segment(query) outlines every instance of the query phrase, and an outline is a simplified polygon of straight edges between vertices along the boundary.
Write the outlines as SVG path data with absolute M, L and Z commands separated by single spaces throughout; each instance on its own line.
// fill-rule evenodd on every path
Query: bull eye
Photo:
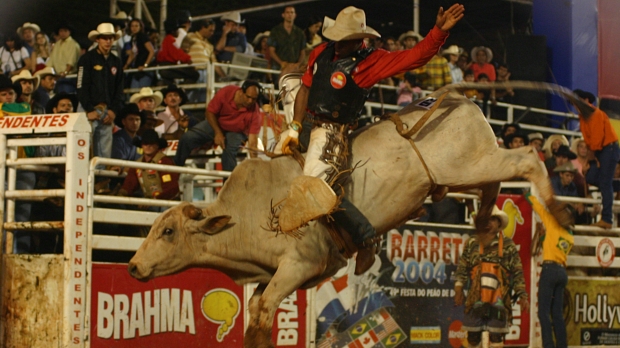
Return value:
M 173 234 L 173 230 L 171 228 L 167 228 L 163 231 L 162 235 L 167 236 L 169 236 Z

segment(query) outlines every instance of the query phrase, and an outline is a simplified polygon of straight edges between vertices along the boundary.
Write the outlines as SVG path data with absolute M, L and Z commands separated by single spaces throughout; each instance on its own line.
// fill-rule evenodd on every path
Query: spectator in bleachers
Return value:
M 176 15 L 177 22 L 179 26 L 175 40 L 174 45 L 176 48 L 183 49 L 183 41 L 188 33 L 190 29 L 192 24 L 191 13 L 186 10 L 179 10 Z
M 519 132 L 515 133 L 513 133 L 506 136 L 505 138 L 505 142 L 506 148 L 511 149 L 516 149 L 525 146 L 529 144 L 529 138 L 525 135 Z
M 545 165 L 547 168 L 551 168 L 555 167 L 556 163 L 555 161 L 554 154 L 559 148 L 562 145 L 568 146 L 569 144 L 568 139 L 563 135 L 557 134 L 550 135 L 543 146 L 543 150 L 545 157 Z
M 488 80 L 492 82 L 496 80 L 496 75 L 495 68 L 491 62 L 493 57 L 493 53 L 488 47 L 482 46 L 477 46 L 472 49 L 471 55 L 474 61 L 470 68 L 474 73 L 475 81 L 479 81 L 479 74 L 485 74 L 488 78 Z
M 125 196 L 133 196 L 140 187 L 143 197 L 150 198 L 168 200 L 178 199 L 179 195 L 179 189 L 178 182 L 179 174 L 161 171 L 146 170 L 130 168 L 121 189 L 119 190 L 118 195 Z M 159 137 L 157 133 L 153 130 L 149 130 L 144 133 L 140 140 L 136 138 L 135 145 L 142 148 L 143 155 L 137 159 L 138 162 L 171 165 L 175 163 L 161 151 L 167 147 L 167 141 Z M 163 211 L 160 208 L 146 209 L 147 210 Z
M 475 101 L 478 95 L 478 91 L 474 88 L 469 88 L 471 89 L 465 89 L 463 92 L 466 97 L 467 98 L 473 101 Z M 466 82 L 475 82 L 475 79 L 474 74 L 472 70 L 466 70 L 463 75 L 463 81 Z
M 390 52 L 393 52 L 397 50 L 397 47 L 395 38 L 389 36 L 385 38 L 383 48 L 384 49 Z
M 257 34 L 253 41 L 254 49 L 255 54 L 260 57 L 264 58 L 269 61 L 271 59 L 269 51 L 268 39 L 271 31 L 266 31 L 261 33 Z
M 166 107 L 166 109 L 158 114 L 156 117 L 164 122 L 154 129 L 158 132 L 157 133 L 169 140 L 174 139 L 179 139 L 181 135 L 185 133 L 188 129 L 196 125 L 198 121 L 180 107 L 188 101 L 188 98 L 184 90 L 175 85 L 170 85 L 161 91 L 164 98 L 162 105 Z
M 472 63 L 469 58 L 469 54 L 464 50 L 462 51 L 458 58 L 457 65 L 463 72 L 464 73 L 469 70 L 471 69 L 471 65 Z
M 422 90 L 417 82 L 416 74 L 409 72 L 405 72 L 403 80 L 399 82 L 398 91 L 397 89 L 398 94 L 397 105 L 404 107 L 408 105 L 412 102 L 417 99 L 421 96 Z
M 491 97 L 493 101 L 497 100 L 498 101 L 509 103 L 511 102 L 511 97 L 515 96 L 512 88 L 509 87 L 505 89 L 496 89 L 498 90 L 493 89 Z M 511 74 L 506 63 L 500 63 L 497 69 L 496 74 L 496 82 L 509 82 Z
M 95 156 L 110 158 L 112 149 L 112 138 L 113 122 L 116 115 L 123 107 L 123 67 L 120 58 L 110 53 L 114 40 L 118 40 L 119 36 L 111 23 L 100 23 L 97 28 L 89 33 L 88 38 L 98 43 L 97 49 L 89 51 L 78 60 L 78 81 L 77 88 L 79 101 L 85 111 L 93 129 L 93 152 Z
M 247 38 L 238 31 L 238 26 L 242 22 L 240 13 L 237 11 L 232 11 L 222 16 L 221 19 L 224 23 L 221 36 L 218 41 L 215 47 L 217 54 L 216 59 L 221 62 L 228 63 L 232 62 L 233 53 L 238 52 L 242 53 L 245 52 Z
M 55 94 L 48 102 L 45 107 L 46 114 L 50 114 L 71 113 L 76 112 L 78 104 L 78 99 L 76 94 L 69 94 L 62 92 Z M 66 145 L 47 145 L 43 146 L 37 147 L 36 157 L 66 157 Z
M 27 22 L 17 29 L 17 32 L 21 39 L 23 43 L 23 45 L 27 50 L 30 56 L 32 54 L 34 49 L 35 43 L 35 35 L 41 31 L 39 26 L 34 23 Z
M 319 17 L 312 17 L 309 19 L 309 23 L 304 32 L 306 39 L 306 57 L 310 51 L 318 45 L 323 42 L 323 40 L 319 33 L 322 27 L 323 23 L 323 19 Z
M 181 49 L 175 46 L 175 41 L 178 35 L 178 30 L 180 27 L 176 19 L 167 19 L 164 24 L 166 32 L 161 48 L 157 55 L 157 61 L 159 65 L 165 65 L 190 64 L 192 63 L 191 56 Z M 200 76 L 194 67 L 182 67 L 184 68 L 172 69 L 165 69 L 158 71 L 165 85 L 170 85 L 175 83 L 175 79 L 183 79 L 185 83 L 195 83 Z
M 156 56 L 158 52 L 159 51 L 161 42 L 160 41 L 160 35 L 158 30 L 154 28 L 147 28 L 145 31 L 154 49 Z
M 272 69 L 277 70 L 285 70 L 289 64 L 300 64 L 305 60 L 306 37 L 303 30 L 296 26 L 294 23 L 296 16 L 295 8 L 292 6 L 286 6 L 282 14 L 283 22 L 279 24 L 271 29 L 268 44 L 270 48 L 271 64 Z M 290 71 L 295 70 L 292 66 Z
M 15 34 L 9 34 L 5 36 L 4 45 L 0 49 L 0 62 L 1 64 L 0 69 L 4 75 L 11 77 L 18 74 L 23 70 L 28 70 L 30 67 L 30 55 L 19 37 Z
M 155 111 L 157 107 L 161 104 L 163 100 L 163 94 L 159 91 L 154 91 L 149 87 L 142 87 L 139 92 L 133 94 L 130 98 L 129 102 L 137 104 L 140 110 Z
M 186 37 L 187 44 L 189 47 L 189 54 L 193 63 L 196 64 L 201 64 L 204 66 L 196 67 L 199 76 L 198 83 L 207 83 L 207 72 L 206 65 L 209 63 L 215 63 L 216 61 L 214 47 L 209 40 L 213 35 L 215 31 L 215 22 L 209 18 L 195 23 L 196 28 L 195 31 L 189 33 Z M 198 95 L 194 98 L 189 98 L 197 102 L 204 102 L 206 99 L 206 89 L 199 89 L 194 92 Z
M 42 32 L 38 32 L 35 36 L 35 42 L 34 46 L 33 51 L 30 58 L 31 64 L 31 72 L 35 73 L 36 72 L 45 68 L 46 68 L 46 63 L 50 56 L 51 52 L 51 45 L 48 36 Z
M 567 163 L 568 163 L 576 158 L 576 154 L 569 150 L 569 146 L 561 145 L 558 149 L 554 154 L 555 162 L 555 166 L 547 168 L 550 178 L 557 175 L 554 169 Z M 588 193 L 587 188 L 585 177 L 581 173 L 575 172 L 574 177 L 574 182 L 576 186 L 581 197 L 585 197 Z
M 573 165 L 574 165 L 578 172 L 585 176 L 590 166 L 588 159 L 593 157 L 589 152 L 586 142 L 583 138 L 574 138 L 571 143 L 571 151 L 577 155 L 576 159 L 572 160 Z
M 616 165 L 620 159 L 620 150 L 618 144 L 618 137 L 606 113 L 593 105 L 597 98 L 591 93 L 578 89 L 573 92 L 587 106 L 575 105 L 579 113 L 580 127 L 582 133 L 589 150 L 594 151 L 595 159 L 590 162 L 590 167 L 587 173 L 587 183 L 598 186 L 602 197 L 602 219 L 593 225 L 603 228 L 612 228 L 612 213 L 614 192 L 613 179 Z M 592 111 L 589 116 L 584 114 L 588 111 Z
M 45 112 L 44 107 L 32 98 L 34 91 L 38 88 L 39 82 L 39 77 L 37 76 L 33 77 L 29 70 L 23 70 L 19 75 L 14 75 L 11 79 L 14 84 L 20 84 L 22 92 L 20 97 L 18 98 L 18 102 L 26 103 L 30 105 L 31 114 L 36 115 L 44 114 Z
M 412 48 L 424 38 L 419 34 L 415 32 L 410 30 L 400 35 L 398 40 L 402 45 L 404 50 L 405 49 L 410 49 Z
M 149 71 L 141 71 L 145 68 L 149 66 L 155 57 L 155 51 L 144 30 L 144 23 L 139 19 L 132 19 L 129 24 L 131 38 L 128 44 L 127 54 L 128 58 L 123 69 L 136 68 L 140 71 L 136 73 L 132 73 L 128 76 L 131 80 L 130 84 L 130 88 L 138 88 L 151 86 L 154 79 L 154 73 Z
M 37 101 L 41 105 L 47 105 L 48 101 L 54 96 L 54 91 L 56 83 L 58 76 L 55 71 L 53 67 L 45 67 L 45 68 L 36 72 L 34 76 L 39 78 L 39 86 L 33 94 L 33 99 Z
M 506 148 L 507 141 L 506 143 L 506 137 L 511 134 L 521 132 L 521 128 L 519 124 L 515 123 L 505 123 L 502 127 L 499 133 L 499 136 L 497 140 L 499 146 L 505 148 Z M 471 80 L 473 78 L 473 74 L 468 76 Z
M 553 173 L 557 174 L 551 177 L 551 182 L 555 195 L 574 197 L 583 197 L 583 194 L 579 194 L 579 192 L 574 182 L 573 183 L 576 171 L 576 169 L 570 161 L 553 169 Z
M 438 51 L 427 64 L 420 68 L 415 70 L 419 74 L 426 75 L 422 82 L 422 89 L 435 90 L 452 83 L 451 71 L 447 61 Z
M 529 134 L 528 133 L 529 145 L 532 146 L 536 150 L 540 159 L 544 162 L 545 159 L 543 150 L 542 150 L 544 142 L 544 138 L 541 132 L 534 132 Z
M 222 149 L 222 170 L 231 171 L 238 165 L 236 157 L 244 141 L 248 141 L 247 148 L 252 149 L 257 149 L 258 143 L 258 134 L 262 125 L 262 116 L 257 101 L 262 91 L 259 83 L 247 79 L 241 87 L 231 85 L 220 89 L 209 103 L 206 112 L 206 119 L 191 129 L 180 138 L 175 158 L 175 163 L 180 166 L 184 165 L 192 150 L 204 145 L 219 145 Z M 250 151 L 250 157 L 256 157 L 255 151 Z
M 127 33 L 126 29 L 128 22 L 131 18 L 124 11 L 120 11 L 115 15 L 110 18 L 109 22 L 113 24 L 115 32 L 120 33 L 119 39 L 116 39 L 111 48 L 111 53 L 115 55 L 120 58 L 124 65 L 128 58 L 128 56 L 126 52 L 129 47 L 131 40 L 131 36 Z M 90 49 L 94 49 L 98 44 L 94 42 Z
M 447 56 L 448 62 L 448 66 L 450 70 L 451 77 L 454 84 L 463 82 L 463 71 L 458 67 L 457 63 L 459 55 L 462 50 L 456 45 L 452 45 L 445 49 L 442 53 L 443 56 Z
M 144 112 L 139 109 L 137 105 L 133 103 L 129 103 L 121 110 L 115 122 L 121 129 L 114 134 L 113 137 L 112 158 L 132 161 L 137 160 L 140 156 L 134 143 L 134 140 L 139 137 L 137 133 L 144 118 Z M 114 168 L 120 172 L 120 168 L 118 167 Z
M 49 58 L 46 64 L 49 67 L 53 67 L 60 76 L 56 84 L 56 92 L 77 93 L 76 84 L 74 79 L 67 79 L 66 75 L 77 73 L 77 64 L 80 57 L 80 45 L 71 36 L 73 30 L 71 25 L 64 23 L 57 27 L 56 31 L 57 39 L 54 45 Z

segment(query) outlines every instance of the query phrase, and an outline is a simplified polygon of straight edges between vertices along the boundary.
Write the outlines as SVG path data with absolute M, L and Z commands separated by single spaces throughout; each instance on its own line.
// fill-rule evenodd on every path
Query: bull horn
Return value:
M 189 204 L 184 207 L 183 208 L 183 214 L 187 217 L 193 220 L 199 220 L 203 217 L 202 210 L 190 204 Z

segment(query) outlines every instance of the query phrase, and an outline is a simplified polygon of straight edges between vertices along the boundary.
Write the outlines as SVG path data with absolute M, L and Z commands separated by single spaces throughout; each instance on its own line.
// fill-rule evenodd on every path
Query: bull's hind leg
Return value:
M 536 186 L 541 196 L 553 214 L 560 223 L 566 223 L 570 221 L 570 217 L 566 211 L 561 208 L 554 198 L 552 187 L 543 163 L 539 158 L 535 149 L 529 146 L 525 146 L 517 149 L 508 150 L 504 149 L 497 149 L 493 154 L 483 157 L 473 165 L 472 170 L 467 170 L 467 175 L 473 181 L 485 184 L 496 182 L 507 181 L 516 178 L 525 178 Z M 490 205 L 487 209 L 493 209 Z
M 488 229 L 488 223 L 490 218 L 498 196 L 500 189 L 500 183 L 498 182 L 497 182 L 484 185 L 480 188 L 482 192 L 481 204 L 475 219 L 476 231 L 482 231 Z

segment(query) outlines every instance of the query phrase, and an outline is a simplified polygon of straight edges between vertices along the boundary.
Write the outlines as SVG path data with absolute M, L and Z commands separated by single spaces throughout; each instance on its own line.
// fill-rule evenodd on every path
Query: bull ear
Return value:
M 200 220 L 201 217 L 202 219 L 202 210 L 190 204 L 183 207 L 183 214 L 187 217 L 193 220 Z
M 223 231 L 227 228 L 232 226 L 234 224 L 228 224 L 231 219 L 231 216 L 225 215 L 219 215 L 217 216 L 211 216 L 206 218 L 200 229 L 202 232 L 211 235 L 213 235 Z

